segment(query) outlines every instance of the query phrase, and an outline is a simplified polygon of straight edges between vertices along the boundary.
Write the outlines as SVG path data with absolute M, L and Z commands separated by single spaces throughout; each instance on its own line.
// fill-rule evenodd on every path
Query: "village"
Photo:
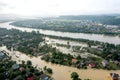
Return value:
M 113 58 L 113 60 L 109 60 L 109 57 L 112 57 L 112 53 L 111 55 L 108 55 L 108 59 L 104 59 L 98 55 L 94 54 L 89 54 L 94 51 L 92 50 L 99 52 L 97 51 L 102 52 L 104 50 L 104 46 L 100 45 L 88 45 L 84 43 L 82 44 L 77 42 L 71 41 L 68 42 L 68 40 L 59 41 L 56 39 L 52 38 L 50 42 L 47 40 L 49 36 L 47 38 L 43 38 L 42 39 L 43 35 L 40 36 L 40 34 L 35 32 L 29 33 L 29 35 L 28 36 L 27 32 L 21 32 L 16 30 L 12 30 L 8 31 L 7 33 L 7 30 L 3 29 L 2 31 L 6 33 L 4 33 L 1 34 L 1 47 L 6 45 L 7 49 L 11 51 L 20 51 L 21 52 L 31 56 L 31 57 L 35 56 L 36 57 L 41 56 L 40 60 L 41 59 L 47 61 L 45 62 L 50 62 L 54 64 L 58 64 L 66 66 L 74 67 L 78 69 L 96 69 L 113 70 L 119 70 L 119 63 L 116 59 L 115 62 Z M 19 59 L 23 56 L 19 57 L 21 56 L 17 54 L 13 54 L 14 57 L 18 59 Z M 69 51 L 68 53 L 64 52 L 66 50 L 60 50 L 61 48 L 65 48 Z M 25 35 L 24 36 L 20 36 L 23 35 L 23 34 L 25 33 Z M 23 40 L 23 43 L 21 43 L 21 40 Z M 8 33 L 9 32 L 9 35 L 5 35 Z M 35 35 L 35 37 L 31 37 L 34 35 Z M 60 43 L 57 42 L 62 42 L 62 44 Z M 83 52 L 85 54 L 84 55 L 82 54 Z M 118 79 L 118 76 L 114 77 L 116 78 L 117 77 Z M 32 41 L 33 40 L 34 40 L 33 43 Z M 31 42 L 32 42 L 32 44 L 30 44 Z M 113 44 L 112 48 L 114 46 Z M 87 53 L 86 56 L 85 53 L 86 53 Z M 115 73 L 113 74 L 118 74 L 116 73 Z M 16 34 L 17 32 L 17 35 L 14 34 Z M 39 34 L 39 39 L 38 37 Z M 18 38 L 19 40 L 16 39 Z M 12 32 L 14 31 L 14 33 Z M 77 43 L 77 47 L 76 45 Z M 31 49 L 30 47 L 31 45 Z M 13 53 L 15 52 L 11 52 Z M 19 42 L 16 42 L 17 41 Z M 75 55 L 76 54 L 78 55 Z

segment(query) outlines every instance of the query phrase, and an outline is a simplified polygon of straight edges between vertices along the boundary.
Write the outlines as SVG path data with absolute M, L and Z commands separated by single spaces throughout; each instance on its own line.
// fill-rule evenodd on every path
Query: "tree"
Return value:
M 43 70 L 45 71 L 47 68 L 47 66 L 44 66 Z
M 76 72 L 72 72 L 71 77 L 73 80 L 81 80 L 79 77 L 79 76 Z
M 13 79 L 19 75 L 18 72 L 13 72 L 11 73 L 12 79 Z
M 25 61 L 23 59 L 22 62 L 23 66 L 25 63 Z
M 67 43 L 68 46 L 70 44 L 68 40 Z
M 34 73 L 35 71 L 35 69 L 34 68 L 30 68 L 30 72 Z
M 51 68 L 47 68 L 47 72 L 51 74 L 53 73 L 52 69 Z
M 29 59 L 27 62 L 27 65 L 32 65 L 32 63 Z

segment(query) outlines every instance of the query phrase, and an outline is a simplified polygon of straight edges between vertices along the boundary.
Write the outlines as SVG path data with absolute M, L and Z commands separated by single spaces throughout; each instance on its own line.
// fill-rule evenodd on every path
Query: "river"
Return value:
M 12 28 L 21 30 L 22 31 L 32 32 L 33 31 L 38 31 L 42 34 L 48 35 L 59 36 L 64 37 L 75 38 L 79 38 L 92 40 L 97 41 L 110 43 L 115 44 L 120 44 L 120 37 L 118 36 L 110 36 L 99 34 L 92 34 L 78 33 L 63 32 L 57 31 L 46 30 L 38 29 L 28 28 L 18 27 L 10 25 L 9 24 L 13 22 L 6 22 L 4 23 L 0 23 L 0 27 L 3 28 L 12 29 Z
M 36 66 L 36 65 L 41 68 L 43 68 L 45 66 L 49 67 L 53 69 L 53 74 L 51 76 L 56 80 L 71 80 L 71 73 L 73 72 L 77 72 L 82 80 L 86 79 L 84 78 L 89 78 L 93 80 L 107 80 L 107 78 L 108 74 L 112 72 L 115 73 L 113 72 L 120 74 L 120 70 L 115 70 L 117 71 L 111 70 L 112 71 L 97 69 L 86 69 L 88 70 L 73 68 L 75 67 L 71 67 L 59 65 L 48 63 L 44 61 L 41 60 L 40 57 L 31 57 L 20 52 L 16 51 L 13 52 L 8 50 L 5 46 L 1 47 L 0 46 L 0 50 L 5 50 L 8 54 L 9 52 L 9 56 L 12 56 L 12 60 L 17 61 L 19 64 L 19 61 L 24 60 L 24 61 L 31 60 L 34 66 Z M 20 57 L 17 57 L 18 56 Z

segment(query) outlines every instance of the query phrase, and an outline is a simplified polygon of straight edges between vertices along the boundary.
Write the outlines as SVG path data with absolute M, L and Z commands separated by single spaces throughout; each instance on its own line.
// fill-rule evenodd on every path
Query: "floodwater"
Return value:
M 54 47 L 61 52 L 65 54 L 70 54 L 74 56 L 75 54 L 76 56 L 79 55 L 83 58 L 87 58 L 89 55 L 89 57 L 92 56 L 97 56 L 95 55 L 90 53 L 84 52 L 85 53 L 81 52 L 83 53 L 78 52 L 74 52 L 72 48 L 74 46 L 81 46 L 80 50 L 81 49 L 83 49 L 83 47 L 87 47 L 89 46 L 85 43 L 72 41 L 68 40 L 56 39 L 51 38 L 47 37 L 45 37 L 45 43 L 47 43 L 47 44 L 52 46 L 53 47 Z M 68 45 L 68 41 L 69 42 L 70 48 L 65 47 L 61 46 L 57 46 L 56 44 L 58 43 L 59 44 Z M 43 42 L 43 44 L 44 44 L 44 43 Z
M 41 60 L 40 57 L 31 57 L 20 52 L 16 51 L 12 52 L 6 49 L 6 47 L 0 47 L 0 50 L 4 50 L 8 52 L 11 57 L 12 55 L 12 59 L 18 62 L 22 60 L 31 60 L 34 66 L 38 66 L 38 68 L 43 68 L 45 66 L 49 67 L 53 69 L 53 72 L 52 77 L 56 80 L 71 80 L 71 73 L 73 72 L 77 72 L 82 79 L 89 78 L 93 80 L 106 80 L 109 73 L 114 72 L 120 74 L 120 70 L 115 70 L 117 71 L 111 70 L 112 71 L 97 69 L 86 69 L 88 70 L 73 68 L 75 67 L 71 67 L 59 65 L 48 63 L 44 61 Z M 65 37 L 76 38 L 80 38 L 92 40 L 98 41 L 111 43 L 116 44 L 120 44 L 120 37 L 116 36 L 108 36 L 95 34 L 91 34 L 77 33 L 62 32 L 56 31 L 45 30 L 39 29 L 25 28 L 12 26 L 8 24 L 12 22 L 7 22 L 5 23 L 0 23 L 0 27 L 2 28 L 13 29 L 11 28 L 22 30 L 20 31 L 25 31 L 30 32 L 34 30 L 34 31 L 38 31 L 43 34 L 50 35 Z M 64 41 L 60 40 L 56 42 L 60 42 L 64 44 L 67 44 L 67 41 Z M 69 43 L 74 46 L 75 45 L 79 43 L 71 42 Z M 84 44 L 80 44 L 77 46 L 84 46 L 82 47 L 88 46 Z
M 107 75 L 108 77 L 109 73 L 114 72 L 120 74 L 120 70 L 115 70 L 117 71 L 111 70 L 112 71 L 97 69 L 89 69 L 85 70 L 83 69 L 79 69 L 72 67 L 65 66 L 53 64 L 52 63 L 48 63 L 44 61 L 41 60 L 40 57 L 31 57 L 24 54 L 20 52 L 16 51 L 13 52 L 8 50 L 9 49 L 6 49 L 5 45 L 4 47 L 0 47 L 0 50 L 4 50 L 9 53 L 10 56 L 12 56 L 12 59 L 18 62 L 22 60 L 28 61 L 26 60 L 31 60 L 34 66 L 38 66 L 38 68 L 44 68 L 42 67 L 46 66 L 53 69 L 53 72 L 52 77 L 56 80 L 73 80 L 69 77 L 71 77 L 71 73 L 73 72 L 77 72 L 82 80 L 83 79 L 89 78 L 93 80 L 107 80 Z M 20 57 L 15 57 L 18 56 Z
M 13 22 L 6 22 L 4 23 L 0 23 L 0 27 L 2 28 L 13 29 L 11 28 L 22 30 L 20 31 L 25 31 L 29 32 L 34 31 L 38 31 L 43 34 L 48 35 L 58 36 L 65 37 L 74 38 L 78 39 L 79 38 L 92 40 L 97 41 L 110 43 L 115 44 L 120 44 L 120 37 L 118 36 L 108 36 L 100 34 L 92 34 L 78 33 L 63 32 L 57 31 L 46 30 L 38 29 L 28 28 L 18 27 L 10 25 L 9 24 Z

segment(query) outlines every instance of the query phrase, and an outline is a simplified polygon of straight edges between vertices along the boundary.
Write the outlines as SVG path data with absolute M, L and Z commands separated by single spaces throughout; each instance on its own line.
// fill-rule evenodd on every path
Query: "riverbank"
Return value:
M 82 33 L 93 34 L 97 34 L 112 35 L 119 35 L 120 32 L 117 30 L 119 30 L 119 26 L 117 25 L 113 25 L 103 24 L 98 21 L 99 22 L 96 22 L 97 18 L 95 21 L 84 20 L 80 20 L 81 18 L 79 20 L 73 19 L 69 19 L 57 17 L 58 18 L 49 18 L 35 19 L 23 20 L 14 22 L 9 25 L 12 25 L 20 27 L 33 28 L 37 29 L 50 30 L 55 31 L 75 33 Z M 104 21 L 104 20 L 105 19 L 101 20 Z
M 0 50 L 4 50 L 8 53 L 10 54 L 8 55 L 12 57 L 12 60 L 19 62 L 22 60 L 28 61 L 27 60 L 33 61 L 32 62 L 34 66 L 38 66 L 38 68 L 43 68 L 45 66 L 49 67 L 53 69 L 53 72 L 52 77 L 56 80 L 71 80 L 71 73 L 73 72 L 77 72 L 79 75 L 81 79 L 89 78 L 93 80 L 106 80 L 108 75 L 110 74 L 108 73 L 112 73 L 114 72 L 120 74 L 120 70 L 113 70 L 107 71 L 109 70 L 95 69 L 89 69 L 85 70 L 83 69 L 79 69 L 71 67 L 59 65 L 48 63 L 40 59 L 42 57 L 31 57 L 24 54 L 20 52 L 16 51 L 13 52 L 8 50 L 4 45 L 4 47 L 0 47 Z
M 0 26 L 2 28 L 13 29 L 11 28 L 16 29 L 23 31 L 30 32 L 35 31 L 45 35 L 57 36 L 64 37 L 72 38 L 77 39 L 86 39 L 96 41 L 104 42 L 107 43 L 105 42 L 115 44 L 120 44 L 120 37 L 118 36 L 108 36 L 97 34 L 92 34 L 78 33 L 63 32 L 58 31 L 44 30 L 41 29 L 27 28 L 18 27 L 10 25 L 9 24 L 13 22 L 8 22 L 4 23 L 1 23 Z

